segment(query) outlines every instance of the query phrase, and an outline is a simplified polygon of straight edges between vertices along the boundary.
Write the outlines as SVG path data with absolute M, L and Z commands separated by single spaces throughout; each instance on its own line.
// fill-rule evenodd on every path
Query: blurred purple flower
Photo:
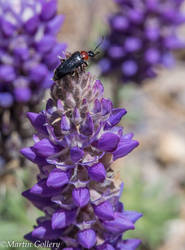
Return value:
M 99 63 L 102 74 L 114 74 L 124 82 L 133 81 L 131 82 L 142 83 L 143 80 L 156 76 L 156 70 L 158 65 L 162 65 L 168 67 L 172 66 L 175 62 L 171 51 L 180 49 L 185 47 L 185 42 L 178 37 L 178 27 L 185 22 L 185 16 L 181 11 L 181 6 L 185 0 L 140 0 L 142 1 L 134 0 L 115 0 L 118 6 L 118 12 L 112 15 L 109 19 L 110 30 L 105 39 L 103 46 L 103 56 Z
M 11 106 L 15 103 L 22 103 L 26 104 L 39 102 L 41 97 L 43 94 L 45 89 L 51 86 L 52 82 L 48 77 L 57 65 L 58 63 L 57 55 L 60 55 L 66 49 L 66 44 L 57 42 L 56 35 L 62 24 L 65 16 L 57 15 L 57 0 L 39 0 L 35 1 L 25 0 L 20 0 L 10 1 L 0 1 L 0 84 L 0 94 L 3 95 L 3 101 L 0 101 L 0 106 L 6 108 Z M 20 81 L 16 81 L 22 77 L 27 81 Z M 7 96 L 8 100 L 4 101 Z
M 5 163 L 4 168 L 6 167 L 6 163 L 10 164 L 11 159 L 18 160 L 16 165 L 23 165 L 23 161 L 20 157 L 19 151 L 21 146 L 27 144 L 32 132 L 28 124 L 25 119 L 25 113 L 28 111 L 36 111 L 41 100 L 44 95 L 46 89 L 51 87 L 52 82 L 53 71 L 59 62 L 57 56 L 62 55 L 66 48 L 66 44 L 58 42 L 56 36 L 61 27 L 64 20 L 64 15 L 57 15 L 57 0 L 0 0 L 0 132 L 0 154 Z
M 24 237 L 33 242 L 37 240 L 47 240 L 60 243 L 60 247 L 51 249 L 64 249 L 81 250 L 89 249 L 93 250 L 118 249 L 126 249 L 135 250 L 141 241 L 137 239 L 122 240 L 122 236 L 125 231 L 134 229 L 134 223 L 142 216 L 139 212 L 126 211 L 119 200 L 122 188 L 113 177 L 113 171 L 110 164 L 117 159 L 126 155 L 138 146 L 138 142 L 133 139 L 133 133 L 127 134 L 123 133 L 123 128 L 117 125 L 126 113 L 125 109 L 117 108 L 113 108 L 110 100 L 103 98 L 103 87 L 100 81 L 93 78 L 90 73 L 82 72 L 78 74 L 74 75 L 67 75 L 55 83 L 51 88 L 51 99 L 47 100 L 46 109 L 39 113 L 28 113 L 28 118 L 36 131 L 36 135 L 34 136 L 35 144 L 28 148 L 23 148 L 21 151 L 26 158 L 37 164 L 40 172 L 38 175 L 38 182 L 30 189 L 23 192 L 23 196 L 30 200 L 34 205 L 45 213 L 45 216 L 38 219 L 37 224 L 33 231 Z

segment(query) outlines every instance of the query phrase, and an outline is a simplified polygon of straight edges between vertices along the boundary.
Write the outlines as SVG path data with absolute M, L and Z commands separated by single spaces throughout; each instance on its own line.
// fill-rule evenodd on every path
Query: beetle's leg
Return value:
M 80 65 L 80 70 L 83 71 L 83 65 L 84 64 Z
M 59 56 L 58 57 L 61 63 L 62 63 L 67 59 L 61 58 L 63 57 Z
M 76 71 L 72 71 L 74 72 L 71 72 L 71 75 L 74 77 L 76 73 Z
M 74 71 L 74 75 L 75 77 L 79 77 L 79 73 L 76 69 L 76 71 Z
M 65 55 L 67 59 L 70 57 L 71 57 L 72 53 L 68 52 L 66 52 Z
M 87 67 L 88 65 L 88 63 L 84 61 L 83 62 L 84 66 Z

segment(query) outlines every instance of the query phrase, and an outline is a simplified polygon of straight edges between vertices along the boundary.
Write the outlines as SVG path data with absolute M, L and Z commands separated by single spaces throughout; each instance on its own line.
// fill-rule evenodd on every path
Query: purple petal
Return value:
M 44 239 L 44 237 L 46 233 L 47 229 L 45 227 L 41 226 L 36 228 L 32 231 L 32 236 L 36 237 L 40 239 Z
M 104 98 L 103 97 L 101 101 L 102 109 L 102 115 L 106 115 L 111 112 L 112 108 L 112 102 L 109 100 Z
M 46 122 L 46 116 L 45 118 L 44 114 L 40 113 L 27 112 L 27 116 L 30 121 L 32 125 L 38 132 L 43 133 L 46 135 L 48 134 L 45 124 Z
M 57 7 L 57 1 L 55 0 L 49 0 L 51 1 L 44 2 L 42 8 L 41 14 L 41 18 L 43 21 L 47 21 L 51 19 L 56 15 Z
M 115 250 L 115 249 L 112 245 L 108 244 L 104 243 L 106 244 L 99 245 L 101 246 L 96 247 L 96 250 Z
M 107 129 L 112 127 L 118 124 L 122 118 L 127 112 L 125 109 L 117 108 L 116 108 L 112 110 L 112 114 L 110 115 L 109 119 L 106 124 L 105 127 Z
M 94 210 L 95 214 L 101 219 L 104 220 L 113 220 L 114 218 L 114 213 L 112 205 L 109 201 L 106 201 L 102 203 L 97 206 L 94 206 Z
M 101 112 L 101 104 L 99 100 L 97 98 L 94 103 L 93 113 L 94 111 L 94 113 L 98 113 Z
M 113 133 L 107 132 L 108 133 L 104 133 L 100 138 L 100 139 L 92 143 L 92 145 L 102 151 L 110 152 L 114 151 L 117 147 L 120 139 L 117 135 Z
M 57 107 L 60 112 L 64 112 L 64 105 L 62 101 L 63 100 L 58 99 L 60 100 L 57 100 Z M 54 101 L 52 99 L 49 100 Z
M 60 229 L 66 227 L 67 223 L 66 225 L 66 213 L 63 211 L 59 211 L 55 212 L 52 216 L 52 229 Z
M 20 151 L 24 157 L 25 157 L 30 160 L 34 162 L 34 161 L 36 157 L 36 155 L 34 151 L 31 151 L 33 150 L 29 147 L 21 149 L 21 151 Z
M 49 240 L 55 240 L 59 238 L 62 233 L 62 230 L 61 229 L 55 230 L 52 229 L 51 225 L 51 221 L 45 221 L 41 223 L 40 223 L 38 227 L 35 228 L 32 232 L 32 236 L 40 239 Z
M 111 61 L 109 59 L 105 58 L 104 58 L 99 61 L 99 65 L 101 69 L 102 73 L 107 73 L 111 68 Z
M 16 27 L 11 23 L 8 21 L 4 19 L 2 19 L 1 24 L 1 28 L 4 35 L 8 37 L 13 35 L 14 32 Z
M 111 19 L 111 26 L 118 31 L 124 31 L 128 29 L 129 25 L 128 19 L 126 17 L 119 15 L 116 16 Z
M 36 153 L 31 149 L 33 148 L 28 147 L 26 148 L 24 148 L 20 151 L 22 155 L 34 163 L 39 164 L 37 165 L 42 165 L 42 166 L 47 164 L 47 161 L 46 163 L 45 159 L 42 158 L 37 156 Z
M 118 59 L 122 58 L 125 54 L 124 48 L 122 46 L 112 45 L 108 50 L 108 55 L 113 59 Z
M 24 25 L 25 30 L 30 34 L 34 34 L 36 32 L 39 25 L 39 19 L 37 15 L 36 15 L 32 17 L 27 21 L 26 22 Z
M 37 183 L 30 189 L 30 193 L 31 193 L 38 196 L 45 197 L 51 197 L 51 196 L 59 194 L 61 192 L 61 188 L 58 188 L 48 187 L 48 185 L 46 185 L 46 180 L 44 180 L 46 179 L 42 180 Z
M 157 28 L 148 27 L 145 32 L 147 38 L 151 41 L 157 41 L 158 37 L 159 39 L 160 34 L 160 30 L 161 29 Z
M 129 52 L 134 52 L 138 50 L 142 47 L 142 43 L 140 39 L 138 38 L 132 37 L 128 37 L 125 41 L 125 42 L 124 46 L 126 51 Z
M 47 75 L 48 74 L 48 70 L 46 66 L 43 64 L 38 64 L 32 68 L 31 69 L 29 73 L 29 76 L 32 81 L 36 83 L 42 82 Z
M 139 145 L 140 144 L 136 141 L 131 139 L 132 138 L 127 138 L 126 135 L 124 136 L 122 136 L 118 145 L 116 149 L 113 153 L 113 159 L 114 161 L 119 158 L 123 157 L 133 150 L 133 149 Z
M 42 84 L 43 89 L 47 89 L 52 87 L 51 86 L 53 85 L 53 79 L 52 81 L 53 73 L 48 71 L 48 72 L 45 78 L 42 83 Z
M 160 53 L 159 50 L 152 48 L 150 49 L 148 49 L 145 53 L 145 58 L 147 62 L 151 64 L 155 64 L 159 62 L 160 57 Z
M 147 2 L 146 0 L 146 8 L 150 10 L 148 11 L 157 11 L 158 10 L 158 6 L 157 2 L 152 0 L 148 0 Z
M 81 158 L 82 160 L 82 158 L 84 155 L 84 151 L 77 147 L 72 147 L 74 148 L 71 148 L 70 152 L 71 160 L 74 162 L 78 162 Z
M 142 214 L 134 211 L 124 211 L 123 214 L 126 218 L 127 217 L 131 222 L 132 220 L 132 223 L 135 223 L 141 216 L 142 218 Z
M 0 65 L 0 81 L 3 82 L 3 81 L 7 82 L 11 82 L 15 80 L 16 76 L 15 72 L 14 67 L 13 67 L 9 65 Z
M 135 61 L 129 60 L 130 61 L 126 61 L 122 64 L 121 69 L 124 75 L 125 74 L 127 76 L 131 76 L 135 75 L 138 70 L 138 67 Z
M 50 21 L 49 22 L 47 26 L 47 32 L 51 34 L 55 35 L 60 31 L 61 27 L 61 26 L 63 23 L 65 18 L 64 15 L 58 15 L 55 17 Z
M 72 209 L 74 210 L 64 210 L 66 211 L 62 210 L 59 210 L 54 213 L 52 217 L 52 228 L 55 229 L 61 229 L 66 227 L 67 226 L 75 223 L 76 215 L 76 210 Z
M 87 205 L 89 201 L 90 197 L 89 191 L 88 188 L 75 188 L 72 193 L 73 199 L 75 204 L 80 207 L 83 207 Z
M 123 240 L 123 241 L 117 244 L 118 249 L 125 250 L 134 250 L 140 245 L 141 241 L 138 239 L 126 239 L 128 240 Z
M 69 182 L 69 178 L 67 173 L 59 169 L 55 169 L 51 171 L 48 177 L 47 182 L 47 186 L 50 187 L 56 188 L 61 187 L 68 183 Z
M 81 117 L 79 109 L 78 110 L 75 106 L 75 109 L 74 109 L 72 117 L 73 117 L 74 123 L 78 124 L 79 122 L 80 124 L 81 118 Z
M 53 46 L 54 47 L 56 43 L 56 38 L 50 35 L 45 35 L 38 43 L 37 41 L 36 47 L 38 51 L 44 54 L 47 53 L 52 50 Z
M 37 154 L 41 156 L 46 157 L 50 156 L 58 152 L 59 151 L 57 147 L 52 144 L 48 139 L 43 139 L 41 140 L 32 147 L 32 148 Z
M 54 70 L 58 65 L 59 64 L 58 59 L 57 57 L 62 55 L 66 49 L 67 48 L 67 44 L 65 43 L 59 43 L 61 44 L 56 44 L 51 50 L 50 52 L 43 55 L 44 59 L 44 61 L 48 66 L 51 70 Z
M 4 92 L 2 93 L 0 93 L 0 106 L 6 108 L 10 107 L 13 103 L 13 97 L 10 93 Z
M 97 94 L 97 92 L 100 97 L 103 93 L 104 91 L 104 89 L 103 85 L 100 80 L 96 80 L 93 86 L 93 89 L 92 90 L 94 94 Z
M 46 241 L 43 239 L 43 240 L 33 236 L 31 231 L 30 233 L 29 233 L 25 235 L 24 234 L 24 239 L 25 239 L 35 244 L 36 242 L 36 245 L 39 239 L 39 244 L 43 244 L 44 245 Z M 54 242 L 53 240 L 52 242 Z
M 94 166 L 89 166 L 88 169 L 88 174 L 90 178 L 94 180 L 99 182 L 103 182 L 106 177 L 106 171 L 103 164 L 100 161 L 99 163 L 92 165 Z
M 184 41 L 180 40 L 179 38 L 175 36 L 170 36 L 172 37 L 167 37 L 164 42 L 165 47 L 171 50 L 180 49 L 184 48 L 185 44 L 184 45 Z
M 48 114 L 52 115 L 52 113 L 56 111 L 56 109 L 54 101 L 50 98 L 47 100 L 46 106 L 46 110 Z
M 64 131 L 69 131 L 70 129 L 70 121 L 68 117 L 64 115 L 62 115 L 61 122 L 61 129 Z
M 26 59 L 27 61 L 30 55 L 30 52 L 28 48 L 26 47 L 17 47 L 13 49 L 15 50 L 13 51 L 15 55 L 18 59 L 23 60 L 25 61 Z
M 162 64 L 166 67 L 169 68 L 173 67 L 175 64 L 175 59 L 173 54 L 169 52 L 170 53 L 167 53 L 163 54 L 163 55 L 161 59 Z
M 80 126 L 80 133 L 81 133 L 87 136 L 91 136 L 93 132 L 94 128 L 93 120 L 92 119 L 89 113 L 88 113 L 84 123 Z
M 28 102 L 31 98 L 31 90 L 27 87 L 16 87 L 14 90 L 14 92 L 15 98 L 17 102 L 24 102 L 22 103 Z
M 26 190 L 28 191 L 24 191 L 22 194 L 23 196 L 33 203 L 33 205 L 37 207 L 37 208 L 42 210 L 47 207 L 52 207 L 53 203 L 50 201 L 50 197 L 43 197 L 42 195 L 42 198 L 39 196 L 30 192 L 30 190 Z
M 85 229 L 87 230 L 81 231 L 78 233 L 78 241 L 81 246 L 85 248 L 90 249 L 95 245 L 96 241 L 96 235 L 94 231 L 95 230 L 89 229 Z
M 122 233 L 128 230 L 134 229 L 135 228 L 133 223 L 126 217 L 121 213 L 116 212 L 114 216 L 115 216 L 114 220 L 108 220 L 103 222 L 103 224 L 106 230 L 110 231 L 112 233 L 117 234 Z
M 139 23 L 143 22 L 144 14 L 143 16 L 142 10 L 130 9 L 128 12 L 128 16 L 131 22 L 137 24 L 141 24 Z M 119 0 L 115 0 L 117 1 Z

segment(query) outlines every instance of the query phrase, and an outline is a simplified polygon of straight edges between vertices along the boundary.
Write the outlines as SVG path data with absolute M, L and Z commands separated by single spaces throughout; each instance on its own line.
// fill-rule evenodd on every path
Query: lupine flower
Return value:
M 52 83 L 51 79 L 53 70 L 58 63 L 57 56 L 65 49 L 66 45 L 57 43 L 56 35 L 62 25 L 64 18 L 62 15 L 56 15 L 57 7 L 57 0 L 52 0 L 46 1 L 40 0 L 36 1 L 26 0 L 5 1 L 1 0 L 0 3 L 0 60 L 0 106 L 5 108 L 14 105 L 14 103 L 36 103 L 43 94 L 44 89 L 50 87 Z
M 122 239 L 122 235 L 128 230 L 133 230 L 135 221 L 142 217 L 140 213 L 132 211 L 126 211 L 123 205 L 119 200 L 124 185 L 119 185 L 114 178 L 114 173 L 111 167 L 111 163 L 117 159 L 126 155 L 130 152 L 138 145 L 137 141 L 133 139 L 133 133 L 124 133 L 123 128 L 118 125 L 122 117 L 126 114 L 126 110 L 122 108 L 113 108 L 111 101 L 103 97 L 104 88 L 102 84 L 99 80 L 95 80 L 89 73 L 79 71 L 77 75 L 67 75 L 60 80 L 55 82 L 51 89 L 51 98 L 47 101 L 46 109 L 39 113 L 28 113 L 28 117 L 36 132 L 34 136 L 34 145 L 21 150 L 22 154 L 29 160 L 38 165 L 39 171 L 37 183 L 30 189 L 22 193 L 29 200 L 39 209 L 46 214 L 42 217 L 38 218 L 37 223 L 32 232 L 28 233 L 25 237 L 29 241 L 34 242 L 38 240 L 42 242 L 47 241 L 50 243 L 59 243 L 61 247 L 51 249 L 75 250 L 92 249 L 96 250 L 115 249 L 135 250 L 141 241 L 137 239 Z
M 2 152 L 0 152 L 6 158 L 11 158 L 10 151 L 20 149 L 21 136 L 26 137 L 25 131 L 23 127 L 24 122 L 23 120 L 25 112 L 29 110 L 34 110 L 35 106 L 41 99 L 45 90 L 51 86 L 52 82 L 52 73 L 58 62 L 57 55 L 61 55 L 67 44 L 57 42 L 56 35 L 60 28 L 64 19 L 64 15 L 57 15 L 57 0 L 51 0 L 47 1 L 43 0 L 16 0 L 12 1 L 8 0 L 0 0 L 0 125 L 1 134 L 0 143 Z M 13 130 L 16 134 L 16 139 L 12 137 Z
M 173 65 L 174 59 L 172 51 L 185 47 L 185 43 L 178 36 L 178 29 L 181 24 L 185 22 L 185 17 L 180 10 L 184 0 L 140 0 L 142 1 L 134 0 L 115 0 L 118 6 L 118 11 L 109 18 L 109 31 L 104 42 L 103 49 L 104 53 L 103 57 L 100 61 L 100 67 L 103 74 L 113 74 L 115 75 L 124 82 L 133 81 L 131 82 L 142 83 L 144 79 L 155 77 L 157 73 L 156 70 L 160 65 L 168 67 Z

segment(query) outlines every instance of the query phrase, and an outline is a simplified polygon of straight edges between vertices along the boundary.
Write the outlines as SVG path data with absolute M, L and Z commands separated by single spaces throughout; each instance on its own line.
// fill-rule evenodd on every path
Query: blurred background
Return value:
M 122 159 L 116 161 L 114 168 L 123 180 L 125 184 L 122 200 L 126 209 L 142 212 L 144 216 L 136 224 L 136 230 L 126 235 L 129 237 L 137 237 L 142 239 L 141 250 L 185 250 L 185 60 L 185 49 L 180 49 L 175 55 L 177 61 L 173 67 L 169 70 L 162 67 L 158 68 L 156 77 L 145 81 L 142 85 L 126 84 L 119 88 L 117 95 L 119 96 L 119 106 L 125 108 L 128 112 L 121 122 L 127 132 L 134 132 L 136 139 L 140 142 L 140 146 L 133 152 Z M 40 212 L 35 208 L 20 195 L 22 191 L 32 186 L 35 181 L 37 173 L 37 167 L 28 162 L 24 162 L 24 166 L 19 168 L 19 164 L 15 164 L 16 167 L 12 167 L 12 163 L 6 166 L 10 171 L 2 171 L 0 177 L 0 240 L 12 240 L 21 241 L 24 234 L 30 231 L 34 223 Z M 118 7 L 113 0 L 58 0 L 58 14 L 64 15 L 65 19 L 62 27 L 58 35 L 58 42 L 67 43 L 67 51 L 84 50 L 94 48 L 103 35 L 109 30 L 107 19 L 109 15 L 117 11 Z M 105 96 L 112 99 L 114 94 L 112 85 L 116 83 L 112 76 L 102 76 L 97 62 L 91 64 L 89 70 L 102 80 L 105 90 Z M 49 89 L 43 98 L 38 110 L 42 109 L 49 94 Z M 181 25 L 180 36 L 185 39 L 185 25 Z M 16 247 L 10 249 L 21 249 Z M 26 142 L 28 145 L 32 142 Z

